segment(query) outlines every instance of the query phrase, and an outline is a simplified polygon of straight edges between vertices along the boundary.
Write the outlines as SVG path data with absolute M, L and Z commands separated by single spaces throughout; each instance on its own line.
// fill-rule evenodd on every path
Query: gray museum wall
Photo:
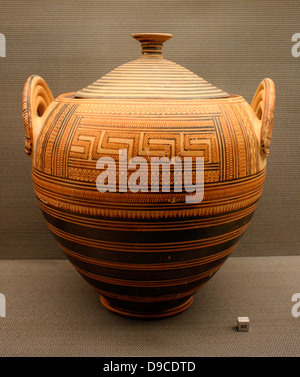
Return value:
M 300 59 L 292 56 L 292 35 L 300 32 L 300 13 L 299 0 L 290 1 L 271 0 L 235 1 L 231 0 L 201 1 L 140 1 L 112 1 L 80 0 L 66 1 L 51 0 L 37 1 L 6 0 L 1 2 L 0 31 L 6 37 L 6 57 L 0 57 L 0 83 L 1 181 L 0 258 L 65 258 L 48 231 L 37 204 L 31 181 L 31 162 L 24 152 L 24 132 L 21 115 L 21 96 L 24 83 L 29 75 L 38 74 L 44 78 L 55 96 L 62 93 L 75 91 L 89 84 L 119 65 L 138 57 L 140 53 L 139 43 L 130 37 L 133 32 L 167 32 L 175 36 L 164 45 L 164 57 L 184 66 L 227 92 L 242 95 L 250 103 L 260 81 L 267 76 L 275 81 L 277 93 L 274 128 L 264 193 L 248 230 L 232 256 L 299 255 L 299 217 L 300 67 Z

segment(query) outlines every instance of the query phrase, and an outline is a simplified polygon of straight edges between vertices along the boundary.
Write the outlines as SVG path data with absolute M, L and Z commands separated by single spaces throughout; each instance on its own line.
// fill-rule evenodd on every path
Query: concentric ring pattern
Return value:
M 161 52 L 162 44 L 170 38 L 170 34 L 133 34 L 142 46 L 142 57 L 117 68 L 87 87 L 75 93 L 65 93 L 54 99 L 44 112 L 33 110 L 37 117 L 31 119 L 25 111 L 24 126 L 33 151 L 31 155 L 33 165 L 32 174 L 35 193 L 49 229 L 64 253 L 81 276 L 99 293 L 102 304 L 110 311 L 134 318 L 150 319 L 168 317 L 182 312 L 191 305 L 194 295 L 220 268 L 238 243 L 249 224 L 263 190 L 266 172 L 266 155 L 262 150 L 259 129 L 267 118 L 265 138 L 270 137 L 273 115 L 275 89 L 268 78 L 252 108 L 241 96 L 229 95 L 181 66 L 163 58 Z M 174 157 L 182 163 L 187 158 L 191 162 L 180 178 L 171 165 L 167 174 L 152 175 L 152 160 L 174 161 Z M 25 85 L 23 104 L 37 103 L 39 89 L 46 99 L 46 86 L 36 89 L 41 80 L 36 76 Z M 188 201 L 198 177 L 197 162 L 198 156 L 204 161 L 203 178 L 204 192 L 203 201 Z M 98 178 L 101 173 L 107 173 L 106 189 L 98 191 Z M 142 170 L 132 166 L 132 160 L 144 161 Z M 110 168 L 97 164 L 102 157 L 111 163 Z M 29 93 L 34 93 L 33 101 L 28 101 Z M 135 183 L 134 190 L 129 187 L 129 180 Z M 163 189 L 166 181 L 169 185 L 167 190 Z M 153 181 L 158 190 L 152 190 Z M 183 190 L 177 190 L 179 181 Z
M 191 304 L 193 294 L 215 274 L 233 250 L 248 226 L 262 192 L 265 176 L 265 170 L 260 171 L 258 161 L 259 146 L 254 141 L 255 134 L 247 114 L 242 97 L 233 97 L 229 103 L 224 99 L 188 104 L 184 101 L 159 103 L 127 101 L 122 102 L 102 101 L 95 103 L 84 101 L 79 104 L 77 100 L 67 96 L 60 96 L 40 136 L 33 176 L 34 188 L 48 226 L 61 248 L 81 276 L 99 292 L 102 304 L 112 311 L 136 318 L 160 318 L 180 313 Z M 205 161 L 204 177 L 205 181 L 204 198 L 200 203 L 189 204 L 185 202 L 186 192 L 175 193 L 173 189 L 174 175 L 170 174 L 171 192 L 161 192 L 161 180 L 159 192 L 118 192 L 99 193 L 95 185 L 100 171 L 95 167 L 100 156 L 111 156 L 118 163 L 118 149 L 126 149 L 129 157 L 142 156 L 148 159 L 154 156 L 203 156 Z
M 160 57 L 141 57 L 141 58 L 122 65 L 83 89 L 75 93 L 76 98 L 103 98 L 124 99 L 128 98 L 145 99 L 166 99 L 170 98 L 183 99 L 216 98 L 229 97 L 227 93 L 209 83 L 189 70 L 175 63 Z
M 170 35 L 160 34 L 134 34 L 133 37 L 139 40 L 142 46 L 142 54 L 140 58 L 124 64 L 113 70 L 93 83 L 75 93 L 75 98 L 132 99 L 191 99 L 224 98 L 229 96 L 229 94 L 211 84 L 191 71 L 173 62 L 163 58 L 161 50 L 163 42 L 171 37 Z

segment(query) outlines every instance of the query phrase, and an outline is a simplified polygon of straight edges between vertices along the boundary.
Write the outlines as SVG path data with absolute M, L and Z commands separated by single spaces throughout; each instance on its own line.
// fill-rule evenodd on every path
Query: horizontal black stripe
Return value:
M 227 241 L 215 245 L 195 248 L 190 250 L 171 250 L 167 252 L 161 252 L 158 245 L 157 251 L 145 252 L 141 244 L 136 246 L 136 251 L 130 251 L 109 250 L 102 248 L 79 244 L 79 243 L 65 239 L 54 234 L 55 239 L 64 247 L 82 255 L 104 261 L 117 263 L 144 264 L 142 265 L 149 264 L 166 263 L 170 262 L 170 252 L 172 256 L 172 262 L 180 261 L 184 262 L 185 261 L 194 260 L 203 257 L 213 255 L 236 245 L 243 234 Z
M 175 269 L 168 269 L 168 263 L 162 264 L 162 270 L 137 270 L 122 269 L 122 265 L 118 268 L 112 268 L 105 266 L 98 265 L 86 262 L 67 255 L 68 258 L 72 264 L 85 271 L 104 277 L 108 277 L 116 279 L 122 279 L 130 281 L 150 281 L 148 282 L 157 281 L 175 280 L 177 279 L 188 278 L 208 271 L 224 263 L 228 256 L 223 257 L 211 262 L 197 266 Z
M 183 294 L 200 286 L 209 280 L 213 275 L 192 282 L 179 285 L 174 285 L 158 287 L 139 287 L 125 286 L 117 285 L 99 281 L 86 276 L 82 274 L 80 275 L 91 285 L 98 290 L 102 290 L 106 292 L 110 292 L 113 294 L 122 295 L 126 296 L 125 300 L 129 297 L 142 297 L 149 298 L 165 296 L 167 297 L 174 294 Z M 141 304 L 144 306 L 144 302 Z
M 145 303 L 145 302 L 126 301 L 105 297 L 113 307 L 122 310 L 129 312 L 142 314 L 141 315 L 149 313 L 149 314 L 162 313 L 177 307 L 185 303 L 190 297 L 190 295 L 186 296 L 178 299 L 163 301 Z
M 72 235 L 83 237 L 93 240 L 112 242 L 133 243 L 140 244 L 155 243 L 159 244 L 164 243 L 190 241 L 213 237 L 219 236 L 240 228 L 250 222 L 253 212 L 243 218 L 226 223 L 207 227 L 196 227 L 193 229 L 172 230 L 156 231 L 150 231 L 144 232 L 142 224 L 139 228 L 136 224 L 126 231 L 105 229 L 105 230 L 74 223 L 59 219 L 43 211 L 42 211 L 45 218 L 50 224 L 59 229 Z M 159 224 L 159 220 L 155 221 L 152 222 Z M 128 220 L 128 225 L 130 228 L 130 220 Z M 117 228 L 117 221 L 115 225 Z

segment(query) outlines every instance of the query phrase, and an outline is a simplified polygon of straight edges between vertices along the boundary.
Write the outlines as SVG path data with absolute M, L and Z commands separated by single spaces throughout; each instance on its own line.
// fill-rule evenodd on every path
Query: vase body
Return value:
M 147 89 L 139 89 L 135 99 L 130 95 L 119 98 L 96 98 L 92 90 L 78 92 L 92 94 L 85 97 L 70 92 L 53 99 L 45 81 L 33 75 L 25 85 L 23 95 L 23 117 L 26 133 L 26 150 L 32 159 L 32 174 L 35 193 L 47 224 L 60 247 L 75 268 L 90 285 L 99 292 L 102 304 L 113 312 L 130 317 L 147 319 L 168 317 L 184 311 L 192 302 L 193 296 L 219 269 L 234 249 L 248 226 L 262 193 L 266 171 L 266 160 L 272 128 L 275 92 L 273 82 L 269 79 L 263 80 L 250 106 L 242 96 L 221 94 L 215 98 L 166 98 L 165 94 L 152 98 L 142 97 Z M 190 193 L 175 190 L 176 173 L 170 169 L 170 190 L 162 192 L 164 179 L 161 175 L 157 183 L 159 191 L 151 192 L 151 169 L 144 172 L 148 178 L 148 185 L 133 193 L 129 190 L 100 192 L 96 182 L 102 171 L 96 163 L 104 156 L 116 162 L 115 177 L 119 188 L 121 171 L 120 150 L 126 151 L 126 162 L 138 157 L 150 164 L 151 158 L 203 158 L 204 166 L 203 176 L 204 188 L 203 198 L 200 202 L 187 203 L 186 198 Z M 128 183 L 134 170 L 127 169 L 125 177 Z M 195 165 L 191 164 L 192 179 L 195 183 Z

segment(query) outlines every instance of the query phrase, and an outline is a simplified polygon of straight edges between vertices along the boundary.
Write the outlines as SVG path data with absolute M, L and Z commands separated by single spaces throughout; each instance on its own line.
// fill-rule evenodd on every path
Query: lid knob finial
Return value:
M 162 49 L 163 43 L 174 36 L 172 34 L 160 33 L 136 33 L 131 35 L 133 36 L 132 37 L 139 41 L 141 43 L 142 49 L 142 55 L 156 55 L 162 56 Z

